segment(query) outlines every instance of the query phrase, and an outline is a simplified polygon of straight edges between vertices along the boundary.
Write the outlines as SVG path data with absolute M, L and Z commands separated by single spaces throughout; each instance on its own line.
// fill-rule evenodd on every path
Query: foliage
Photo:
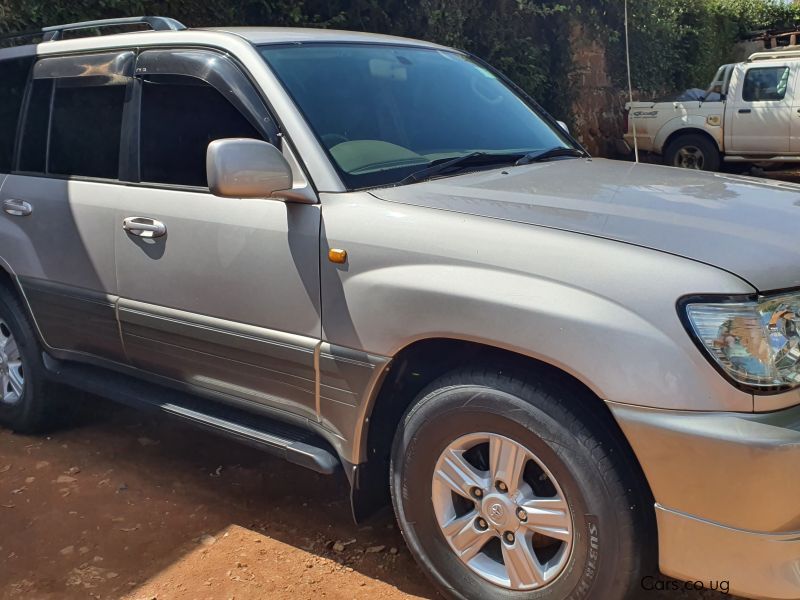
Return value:
M 58 23 L 139 14 L 161 14 L 174 17 L 191 26 L 244 24 L 331 27 L 389 33 L 426 39 L 469 50 L 499 68 L 559 118 L 569 117 L 571 56 L 570 36 L 577 23 L 608 48 L 608 65 L 616 84 L 624 88 L 625 74 L 622 0 L 169 0 L 0 0 L 0 31 L 17 30 Z M 794 24 L 800 16 L 797 6 L 776 0 L 630 0 L 631 57 L 634 86 L 646 94 L 706 84 L 718 65 L 734 58 L 734 43 L 752 30 Z

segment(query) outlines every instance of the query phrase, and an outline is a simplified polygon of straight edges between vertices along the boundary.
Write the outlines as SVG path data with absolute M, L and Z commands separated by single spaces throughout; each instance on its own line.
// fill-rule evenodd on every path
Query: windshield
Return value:
M 399 183 L 411 174 L 431 165 L 478 152 L 510 156 L 504 164 L 512 164 L 521 156 L 534 151 L 573 146 L 559 129 L 545 122 L 526 102 L 489 70 L 460 53 L 435 49 L 369 44 L 342 44 L 319 43 L 262 46 L 259 50 L 283 84 L 330 155 L 348 189 L 358 189 Z

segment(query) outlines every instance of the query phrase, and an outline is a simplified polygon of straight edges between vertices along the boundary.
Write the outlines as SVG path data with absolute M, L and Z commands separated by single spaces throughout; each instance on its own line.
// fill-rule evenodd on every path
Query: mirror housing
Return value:
M 559 120 L 558 122 L 557 120 L 558 125 L 568 134 L 570 133 L 568 125 L 563 121 Z
M 242 138 L 232 138 L 212 141 L 208 146 L 206 160 L 207 178 L 210 191 L 216 196 L 238 198 L 269 198 L 283 191 L 291 191 L 293 183 L 291 167 L 283 155 L 274 145 L 261 140 Z

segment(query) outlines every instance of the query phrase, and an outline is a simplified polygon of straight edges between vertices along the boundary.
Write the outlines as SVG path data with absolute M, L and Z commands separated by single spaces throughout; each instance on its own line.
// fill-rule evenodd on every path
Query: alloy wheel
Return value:
M 19 347 L 10 329 L 5 321 L 0 320 L 0 401 L 5 404 L 17 404 L 22 398 L 24 393 L 25 379 L 24 367 Z
M 514 590 L 540 589 L 552 583 L 563 571 L 569 559 L 574 539 L 573 519 L 563 491 L 549 470 L 530 450 L 512 439 L 492 433 L 476 433 L 459 437 L 443 451 L 437 462 L 432 481 L 432 501 L 441 532 L 453 551 L 468 568 L 481 577 L 499 586 Z

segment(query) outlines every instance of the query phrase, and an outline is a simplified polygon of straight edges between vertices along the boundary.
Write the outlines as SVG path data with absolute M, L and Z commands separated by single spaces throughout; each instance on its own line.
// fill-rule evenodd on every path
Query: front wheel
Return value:
M 712 171 L 720 170 L 720 153 L 715 143 L 705 136 L 697 134 L 686 134 L 679 136 L 669 143 L 664 152 L 664 165 L 697 170 Z
M 444 377 L 423 391 L 406 414 L 395 437 L 391 468 L 392 494 L 398 521 L 412 553 L 440 590 L 451 598 L 554 600 L 591 598 L 617 600 L 632 596 L 652 556 L 652 504 L 648 503 L 613 424 L 589 404 L 588 394 L 569 385 L 560 391 L 494 370 L 464 370 Z

